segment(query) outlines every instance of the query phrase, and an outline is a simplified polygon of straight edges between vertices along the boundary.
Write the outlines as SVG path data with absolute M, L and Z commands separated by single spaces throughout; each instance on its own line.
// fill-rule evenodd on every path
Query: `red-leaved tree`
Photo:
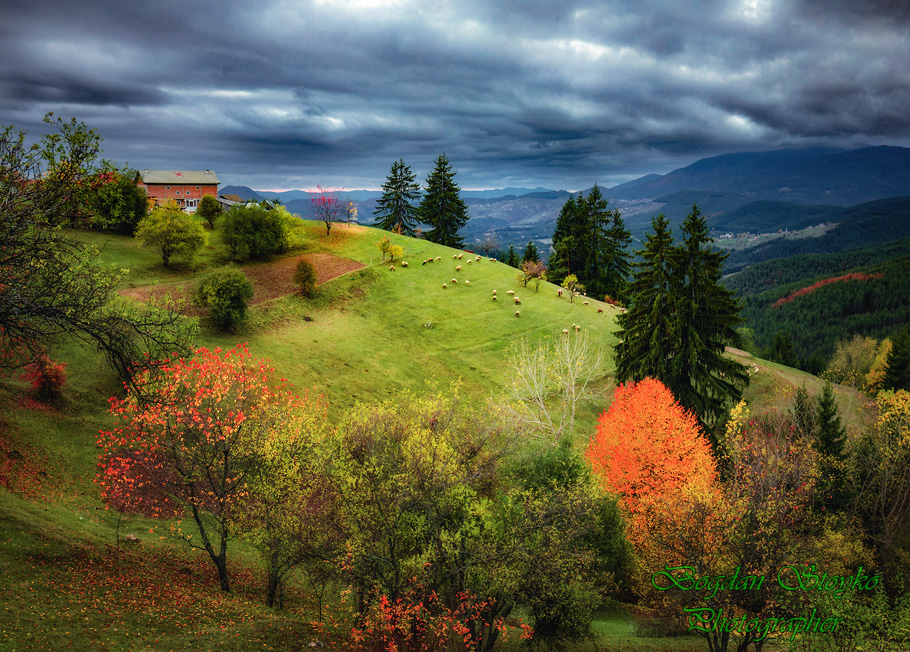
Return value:
M 324 222 L 327 230 L 327 237 L 330 233 L 331 225 L 348 217 L 348 206 L 339 200 L 337 195 L 339 191 L 327 189 L 317 184 L 317 192 L 311 198 L 313 209 L 318 219 Z
M 110 410 L 119 420 L 111 431 L 101 431 L 98 443 L 101 449 L 98 478 L 102 499 L 119 510 L 165 516 L 188 512 L 196 526 L 196 532 L 180 532 L 190 544 L 206 551 L 217 568 L 221 589 L 230 591 L 226 559 L 228 542 L 236 532 L 239 505 L 246 494 L 249 479 L 256 477 L 267 459 L 270 440 L 282 434 L 282 425 L 291 413 L 300 408 L 300 399 L 290 393 L 282 383 L 274 385 L 263 361 L 252 365 L 245 346 L 225 352 L 200 348 L 192 359 L 179 359 L 165 366 L 159 374 L 141 376 L 137 382 L 139 392 L 132 392 L 124 399 L 112 398 Z
M 609 410 L 601 415 L 586 454 L 595 474 L 609 491 L 619 495 L 628 510 L 634 513 L 643 499 L 666 499 L 691 484 L 710 486 L 716 482 L 716 470 L 708 441 L 699 429 L 697 418 L 678 404 L 669 389 L 658 380 L 645 379 L 639 382 L 620 385 L 615 392 L 614 400 Z

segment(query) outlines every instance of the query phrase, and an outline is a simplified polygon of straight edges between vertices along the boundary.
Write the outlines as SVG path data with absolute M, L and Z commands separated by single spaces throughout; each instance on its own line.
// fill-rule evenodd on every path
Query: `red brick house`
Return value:
M 151 170 L 146 169 L 137 171 L 136 181 L 137 185 L 146 190 L 149 197 L 157 203 L 162 203 L 168 200 L 173 200 L 187 212 L 194 213 L 203 195 L 211 195 L 217 198 L 219 181 L 215 173 L 211 170 L 197 171 L 185 171 Z

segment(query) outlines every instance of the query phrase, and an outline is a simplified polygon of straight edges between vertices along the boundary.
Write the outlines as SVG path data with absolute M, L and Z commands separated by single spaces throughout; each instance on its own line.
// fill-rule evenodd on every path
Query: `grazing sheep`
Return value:
M 472 260 L 470 259 L 468 259 L 467 262 L 468 265 L 472 264 Z
M 514 291 L 510 290 L 506 292 L 508 293 L 507 294 L 514 296 L 512 295 L 514 295 Z
M 456 271 L 461 271 L 461 265 L 459 265 L 456 267 Z
M 445 283 L 442 284 L 443 289 L 447 289 L 447 284 Z
M 452 284 L 457 284 L 457 279 L 454 278 L 451 280 Z
M 401 263 L 402 267 L 408 268 L 407 267 L 409 266 L 408 262 L 405 261 Z
M 603 308 L 598 308 L 597 311 L 597 313 L 603 313 Z
M 497 300 L 497 296 L 495 294 L 492 298 L 493 301 L 496 301 Z
M 557 290 L 557 294 L 558 298 L 562 298 L 563 294 L 563 290 L 562 288 L 558 288 Z
M 481 256 L 478 255 L 476 258 L 476 261 L 479 262 L 481 261 Z
M 584 301 L 583 304 L 585 306 L 589 305 L 589 302 L 588 301 Z
M 520 311 L 516 310 L 515 315 L 516 317 L 520 317 Z
M 390 271 L 395 271 L 395 269 L 394 265 L 392 265 L 389 267 Z
M 489 258 L 491 259 L 487 259 L 491 262 L 499 262 L 494 258 Z
M 520 305 L 521 304 L 521 300 L 517 297 L 514 297 L 514 301 L 516 305 Z
M 458 254 L 453 254 L 453 259 L 457 259 L 458 258 Z
M 424 266 L 426 265 L 428 261 L 424 260 L 422 263 L 423 267 Z
M 466 285 L 470 285 L 470 281 L 468 280 L 466 280 L 465 283 Z
M 579 325 L 575 325 L 574 327 L 576 332 L 580 331 L 581 327 Z
M 463 254 L 458 254 L 457 257 L 459 260 L 463 258 Z
M 436 261 L 440 261 L 441 260 L 441 256 L 437 256 L 435 259 Z
M 567 329 L 563 329 L 562 333 L 565 337 L 566 336 L 569 334 L 569 330 Z
M 428 258 L 426 262 L 428 263 L 432 263 L 434 260 L 433 258 Z

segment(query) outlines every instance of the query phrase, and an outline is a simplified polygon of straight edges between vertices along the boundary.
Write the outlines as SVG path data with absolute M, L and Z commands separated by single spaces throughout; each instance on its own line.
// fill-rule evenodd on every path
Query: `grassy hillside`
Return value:
M 288 596 L 289 609 L 281 615 L 262 608 L 263 582 L 255 555 L 238 542 L 232 550 L 235 594 L 222 595 L 209 560 L 176 544 L 168 534 L 168 525 L 138 517 L 119 518 L 100 503 L 94 482 L 97 431 L 110 425 L 106 399 L 118 391 L 117 383 L 96 352 L 62 341 L 53 355 L 67 362 L 68 381 L 61 404 L 49 406 L 33 400 L 25 383 L 9 376 L 0 382 L 0 458 L 5 489 L 0 489 L 0 564 L 0 649 L 175 650 L 304 649 L 315 636 L 309 625 L 311 604 L 298 592 Z M 277 371 L 299 389 L 313 387 L 327 397 L 334 420 L 357 401 L 389 397 L 403 390 L 424 391 L 429 383 L 462 380 L 464 393 L 480 402 L 498 393 L 505 377 L 512 344 L 523 337 L 560 338 L 563 329 L 577 323 L 607 348 L 615 343 L 615 308 L 591 300 L 588 306 L 557 298 L 555 286 L 542 283 L 538 292 L 518 286 L 514 270 L 500 263 L 453 260 L 453 250 L 423 241 L 392 235 L 410 266 L 380 264 L 375 242 L 384 234 L 369 228 L 335 226 L 327 238 L 322 223 L 305 223 L 305 253 L 328 252 L 365 263 L 366 267 L 326 283 L 312 300 L 290 295 L 255 306 L 250 321 L 237 334 L 217 334 L 204 319 L 200 343 L 211 348 L 247 342 L 254 357 L 268 358 Z M 94 233 L 76 234 L 98 246 L 102 259 L 131 270 L 123 286 L 175 285 L 196 279 L 225 262 L 217 231 L 195 265 L 165 270 L 158 255 L 139 248 L 133 239 Z M 757 410 L 785 405 L 787 393 L 804 382 L 814 394 L 819 381 L 805 374 L 744 356 L 744 362 L 761 367 L 749 391 Z M 866 406 L 856 394 L 843 389 L 838 396 L 852 429 L 862 425 Z M 600 384 L 601 399 L 581 414 L 581 431 L 590 432 L 597 414 L 609 404 L 609 382 Z M 631 641 L 625 649 L 700 649 L 690 642 Z M 136 536 L 141 542 L 116 546 L 118 534 Z M 513 289 L 523 303 L 516 307 L 505 292 Z M 597 628 L 613 632 L 611 620 L 605 618 Z

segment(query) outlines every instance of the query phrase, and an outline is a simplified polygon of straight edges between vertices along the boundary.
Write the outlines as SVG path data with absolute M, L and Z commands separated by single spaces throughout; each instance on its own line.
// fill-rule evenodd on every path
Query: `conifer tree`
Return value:
M 742 386 L 748 382 L 748 375 L 744 366 L 724 356 L 726 345 L 739 343 L 739 336 L 735 329 L 740 322 L 739 307 L 733 293 L 721 284 L 722 266 L 726 254 L 710 250 L 709 229 L 697 206 L 693 204 L 693 209 L 682 225 L 683 240 L 673 253 L 673 282 L 676 307 L 675 314 L 675 334 L 679 348 L 670 365 L 669 386 L 681 404 L 696 413 L 706 425 L 711 425 L 724 413 L 726 400 L 739 400 Z
M 535 262 L 539 260 L 539 254 L 536 246 L 533 241 L 529 241 L 522 258 L 522 263 L 529 262 Z
M 580 267 L 575 252 L 575 240 L 574 236 L 575 228 L 574 221 L 577 215 L 577 205 L 574 197 L 570 196 L 562 208 L 556 224 L 553 236 L 553 243 L 554 251 L 550 256 L 548 264 L 550 280 L 560 286 L 568 275 L 578 272 Z
M 464 226 L 468 219 L 466 205 L 460 197 L 460 188 L 454 180 L 455 172 L 451 170 L 447 157 L 443 154 L 437 158 L 434 170 L 428 175 L 425 185 L 425 193 L 419 207 L 420 220 L 432 227 L 427 234 L 427 239 L 436 243 L 455 248 L 463 248 L 463 240 L 458 234 L 459 229 Z
M 886 358 L 886 369 L 883 384 L 884 389 L 902 390 L 910 390 L 910 328 L 905 327 L 893 336 L 891 349 Z
M 517 268 L 519 267 L 519 260 L 517 255 L 514 250 L 514 246 L 510 245 L 507 257 L 505 262 L 510 266 Z
M 739 398 L 742 386 L 749 380 L 744 366 L 724 357 L 725 345 L 738 343 L 739 308 L 732 294 L 720 284 L 723 255 L 709 249 L 708 229 L 696 206 L 683 225 L 683 243 L 674 247 L 667 219 L 662 215 L 652 221 L 655 234 L 646 236 L 646 247 L 640 253 L 643 260 L 635 265 L 628 312 L 619 317 L 621 342 L 616 346 L 617 381 L 626 382 L 651 377 L 663 381 L 683 406 L 694 412 L 705 425 L 712 425 L 723 414 L 725 402 Z
M 671 283 L 673 273 L 671 258 L 673 241 L 668 219 L 662 214 L 652 220 L 653 234 L 646 235 L 644 249 L 637 252 L 642 260 L 633 264 L 635 270 L 630 288 L 631 301 L 627 311 L 616 318 L 621 328 L 621 340 L 616 346 L 616 377 L 618 382 L 639 381 L 649 376 L 664 381 L 670 377 L 670 362 L 676 350 L 673 289 Z
M 847 458 L 845 450 L 847 438 L 837 407 L 833 388 L 830 382 L 826 382 L 822 393 L 817 399 L 816 426 L 816 435 L 813 445 L 821 456 L 817 489 L 816 507 L 826 511 L 840 511 L 851 498 L 847 486 L 844 462 Z
M 377 208 L 372 212 L 376 217 L 376 226 L 385 230 L 397 232 L 409 236 L 414 236 L 419 219 L 418 207 L 414 203 L 420 198 L 420 188 L 415 176 L 401 158 L 392 164 L 390 173 L 382 187 L 383 193 L 377 204 Z

